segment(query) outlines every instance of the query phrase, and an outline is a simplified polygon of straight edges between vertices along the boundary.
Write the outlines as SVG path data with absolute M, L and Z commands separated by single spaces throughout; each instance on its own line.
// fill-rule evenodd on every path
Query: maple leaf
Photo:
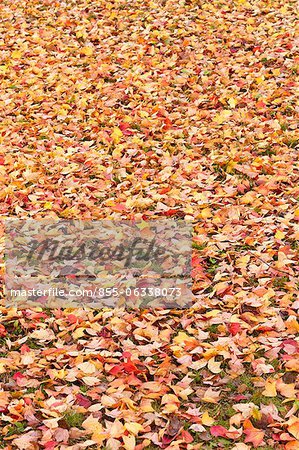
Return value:
M 229 323 L 227 326 L 229 331 L 232 336 L 233 336 L 237 335 L 241 330 L 241 326 L 240 323 Z
M 205 411 L 203 415 L 202 416 L 201 420 L 203 425 L 210 426 L 212 426 L 214 422 L 214 420 L 211 416 L 210 418 L 208 411 Z
M 90 310 L 87 304 L 75 309 L 52 299 L 48 310 L 44 310 L 46 299 L 10 305 L 0 304 L 0 373 L 1 377 L 0 406 L 7 446 L 21 449 L 70 447 L 74 446 L 142 450 L 148 447 L 207 448 L 212 437 L 215 448 L 230 438 L 232 450 L 247 450 L 265 445 L 298 449 L 298 317 L 299 225 L 297 76 L 299 68 L 296 40 L 297 5 L 293 2 L 252 2 L 244 0 L 220 3 L 182 2 L 101 2 L 67 2 L 62 9 L 60 2 L 6 1 L 1 11 L 1 52 L 0 213 L 0 252 L 4 255 L 4 223 L 8 219 L 95 221 L 99 219 L 145 221 L 180 219 L 193 225 L 192 271 L 194 302 L 191 309 L 135 308 L 131 311 L 122 297 L 119 309 Z M 5 300 L 6 260 L 0 258 L 1 300 Z M 169 247 L 179 246 L 180 235 L 170 237 Z M 67 283 L 78 281 L 75 270 L 67 273 Z M 229 420 L 230 429 L 217 424 L 222 415 Z M 65 420 L 70 409 L 73 422 Z M 100 276 L 107 278 L 109 265 Z M 189 432 L 180 428 L 188 422 Z M 144 279 L 138 286 L 149 287 Z M 34 283 L 30 272 L 26 281 Z
M 254 427 L 250 421 L 247 418 L 243 425 L 244 429 L 244 433 L 246 436 L 244 443 L 252 443 L 255 448 L 259 446 L 263 443 L 263 439 L 265 435 L 265 432 Z
M 91 415 L 82 423 L 82 426 L 87 432 L 91 434 L 91 439 L 98 444 L 102 444 L 107 437 L 107 433 L 104 431 L 103 427 L 99 421 Z
M 224 437 L 224 439 L 227 435 L 228 430 L 224 427 L 220 425 L 215 425 L 210 428 L 210 432 L 213 436 L 220 437 Z
M 265 384 L 265 388 L 261 394 L 267 397 L 276 397 L 277 393 L 276 388 L 276 382 L 277 381 L 273 380 L 272 381 L 268 379 Z
M 293 419 L 295 420 L 291 420 L 291 424 L 288 426 L 288 430 L 295 438 L 299 440 L 299 420 Z
M 90 400 L 86 397 L 81 394 L 77 394 L 76 397 L 76 403 L 81 406 L 84 406 L 85 408 L 89 408 L 91 405 L 92 404 Z
M 231 115 L 233 113 L 229 110 L 222 110 L 222 111 L 215 115 L 215 116 L 213 120 L 215 122 L 219 125 L 226 121 Z
M 0 326 L 0 337 L 2 337 L 6 336 L 7 333 L 5 328 L 1 323 Z

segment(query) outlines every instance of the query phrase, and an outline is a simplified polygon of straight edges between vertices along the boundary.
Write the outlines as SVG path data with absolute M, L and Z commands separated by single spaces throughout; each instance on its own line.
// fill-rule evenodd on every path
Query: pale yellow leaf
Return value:
M 214 122 L 220 125 L 221 124 L 224 122 L 231 116 L 232 112 L 229 110 L 222 110 L 221 112 L 217 113 L 213 119 Z
M 267 380 L 265 384 L 265 388 L 261 394 L 267 397 L 276 397 L 277 395 L 276 385 L 276 381 Z
M 123 438 L 124 446 L 125 450 L 134 450 L 136 445 L 136 443 L 135 436 L 131 435 L 128 436 L 124 435 Z
M 120 140 L 123 135 L 122 131 L 119 129 L 121 128 L 115 127 L 112 132 L 111 136 L 115 144 L 119 143 Z
M 125 429 L 131 433 L 131 434 L 136 435 L 141 431 L 143 430 L 143 426 L 140 424 L 136 422 L 130 422 L 125 424 Z
M 88 46 L 89 47 L 83 47 L 81 51 L 84 55 L 89 56 L 93 55 L 93 48 Z
M 208 426 L 212 426 L 214 422 L 214 420 L 211 416 L 210 418 L 208 411 L 205 411 L 203 415 L 202 416 L 201 420 L 203 425 Z

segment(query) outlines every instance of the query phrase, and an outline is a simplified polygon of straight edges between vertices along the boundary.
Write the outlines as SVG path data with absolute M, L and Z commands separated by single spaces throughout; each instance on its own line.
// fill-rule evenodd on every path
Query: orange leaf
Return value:
M 265 433 L 265 432 L 261 430 L 254 427 L 248 418 L 244 423 L 244 432 L 246 436 L 245 440 L 243 441 L 246 443 L 252 443 L 255 448 L 261 445 L 262 444 Z
M 288 432 L 292 434 L 295 438 L 299 440 L 299 420 L 295 420 L 289 427 L 288 425 Z

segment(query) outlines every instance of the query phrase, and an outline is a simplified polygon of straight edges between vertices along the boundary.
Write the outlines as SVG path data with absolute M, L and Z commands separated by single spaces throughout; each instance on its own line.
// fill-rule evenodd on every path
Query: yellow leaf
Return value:
M 288 425 L 288 431 L 297 439 L 299 439 L 299 420 L 295 420 L 289 427 Z
M 275 234 L 275 238 L 280 240 L 285 238 L 285 233 L 281 232 L 283 231 L 277 230 Z
M 64 379 L 67 373 L 64 369 L 56 370 L 55 368 L 53 371 L 54 378 L 59 379 Z
M 288 384 L 284 383 L 283 382 L 282 380 L 278 380 L 277 385 L 278 386 L 276 386 L 279 393 L 283 396 L 287 398 L 296 399 L 296 387 L 295 383 Z
M 225 129 L 223 133 L 223 137 L 225 138 L 229 138 L 233 136 L 232 131 L 231 129 Z
M 136 435 L 141 431 L 143 430 L 143 426 L 140 424 L 136 422 L 130 422 L 125 424 L 125 429 L 131 433 L 131 434 Z
M 216 362 L 214 357 L 208 361 L 208 368 L 212 373 L 216 374 L 221 372 L 222 371 L 221 366 L 221 362 Z
M 83 47 L 81 50 L 82 53 L 87 56 L 91 56 L 93 53 L 93 48 L 91 47 Z
M 243 204 L 249 204 L 254 202 L 255 198 L 255 194 L 252 192 L 247 192 L 246 194 L 242 196 L 240 202 Z
M 252 417 L 256 420 L 261 420 L 262 415 L 259 409 L 257 408 L 253 408 L 252 413 Z
M 260 76 L 262 77 L 257 77 L 256 80 L 257 84 L 259 84 L 263 82 L 264 80 L 264 75 Z
M 203 415 L 201 419 L 203 425 L 208 426 L 212 426 L 214 422 L 214 419 L 211 417 L 210 417 L 208 412 L 206 410 Z
M 86 385 L 91 386 L 93 386 L 99 384 L 99 380 L 95 377 L 87 376 L 88 377 L 83 377 L 82 379 Z
M 214 318 L 218 316 L 220 312 L 219 310 L 215 309 L 210 311 L 209 310 L 206 314 L 206 317 L 209 318 Z
M 294 216 L 299 218 L 299 208 L 294 211 Z
M 114 142 L 115 143 L 117 144 L 120 140 L 123 135 L 122 131 L 117 127 L 115 127 L 112 132 L 111 136 Z
M 85 328 L 81 327 L 80 327 L 76 329 L 72 334 L 73 339 L 78 339 L 83 336 L 84 336 Z
M 124 397 L 123 399 L 122 397 L 122 402 L 126 404 L 127 407 L 133 411 L 137 411 L 138 409 L 134 404 L 134 403 L 131 399 Z
M 166 404 L 163 409 L 163 413 L 168 414 L 170 414 L 176 411 L 177 411 L 178 407 L 179 407 L 180 401 L 177 396 L 176 396 L 173 394 L 164 394 L 162 398 L 161 404 L 164 405 Z
M 82 37 L 84 39 L 88 38 L 87 37 L 87 34 L 85 30 L 80 30 L 76 32 L 76 36 L 78 39 Z
M 141 402 L 140 408 L 143 412 L 147 413 L 148 412 L 154 412 L 154 408 L 151 406 L 154 401 L 153 399 L 142 399 Z
M 210 208 L 205 208 L 201 210 L 200 214 L 201 218 L 205 219 L 208 218 L 212 217 L 213 214 L 212 213 Z
M 177 336 L 173 339 L 174 344 L 180 345 L 186 342 L 194 342 L 194 338 L 188 335 L 184 332 L 182 332 L 180 331 Z
M 52 208 L 52 204 L 53 206 L 52 202 L 45 202 L 43 208 L 45 210 L 53 209 Z
M 266 397 L 276 397 L 277 395 L 276 385 L 276 381 L 267 380 L 265 384 L 265 388 L 263 392 L 261 393 Z
M 215 122 L 218 124 L 222 124 L 224 122 L 231 116 L 232 112 L 229 110 L 222 110 L 220 113 L 216 114 L 216 115 L 213 120 Z
M 289 333 L 295 334 L 299 333 L 299 324 L 297 320 L 293 317 L 292 317 L 286 321 L 286 323 L 287 329 Z
M 165 414 L 171 414 L 177 411 L 178 409 L 178 405 L 174 404 L 168 404 L 163 408 L 162 413 Z
M 17 59 L 21 58 L 22 54 L 20 51 L 16 50 L 11 53 L 11 58 L 16 59 Z
M 92 434 L 91 439 L 97 443 L 98 444 L 102 444 L 103 442 L 107 437 L 107 433 L 104 432 L 103 427 L 97 419 L 91 416 L 90 416 L 82 423 L 82 427 L 91 434 Z
M 91 374 L 95 372 L 96 370 L 95 366 L 94 364 L 87 361 L 87 362 L 82 363 L 77 366 L 79 370 L 86 374 Z
M 236 104 L 237 104 L 237 100 L 235 98 L 231 97 L 228 101 L 228 103 L 231 108 L 235 108 Z
M 124 443 L 124 446 L 125 450 L 134 450 L 136 445 L 136 441 L 134 436 L 132 435 L 128 436 L 124 435 L 122 438 Z
M 228 173 L 232 173 L 237 163 L 235 161 L 231 160 L 230 160 L 226 167 L 226 172 Z
M 285 449 L 286 450 L 298 450 L 298 440 L 294 441 L 291 441 L 286 444 Z
M 117 159 L 121 158 L 122 154 L 123 147 L 120 143 L 120 145 L 116 147 L 112 153 L 113 158 Z
M 176 395 L 172 394 L 166 394 L 164 395 L 163 395 L 161 403 L 164 404 L 175 403 L 180 404 L 180 401 Z
M 62 107 L 62 108 L 59 109 L 58 114 L 60 116 L 67 116 L 68 112 L 68 110 Z

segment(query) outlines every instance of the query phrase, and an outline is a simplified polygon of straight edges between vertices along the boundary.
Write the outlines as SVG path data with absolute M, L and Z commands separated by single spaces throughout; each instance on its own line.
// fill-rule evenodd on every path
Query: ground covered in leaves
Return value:
M 25 218 L 152 219 L 162 217 L 183 218 L 194 225 L 193 279 L 196 302 L 193 309 L 181 311 L 147 311 L 19 310 L 1 306 L 0 373 L 1 448 L 10 449 L 160 449 L 276 449 L 295 450 L 299 448 L 299 334 L 298 311 L 299 228 L 298 47 L 298 5 L 296 1 L 254 0 L 219 1 L 167 0 L 118 1 L 84 0 L 71 1 L 1 0 L 0 49 L 1 57 L 0 216 Z

